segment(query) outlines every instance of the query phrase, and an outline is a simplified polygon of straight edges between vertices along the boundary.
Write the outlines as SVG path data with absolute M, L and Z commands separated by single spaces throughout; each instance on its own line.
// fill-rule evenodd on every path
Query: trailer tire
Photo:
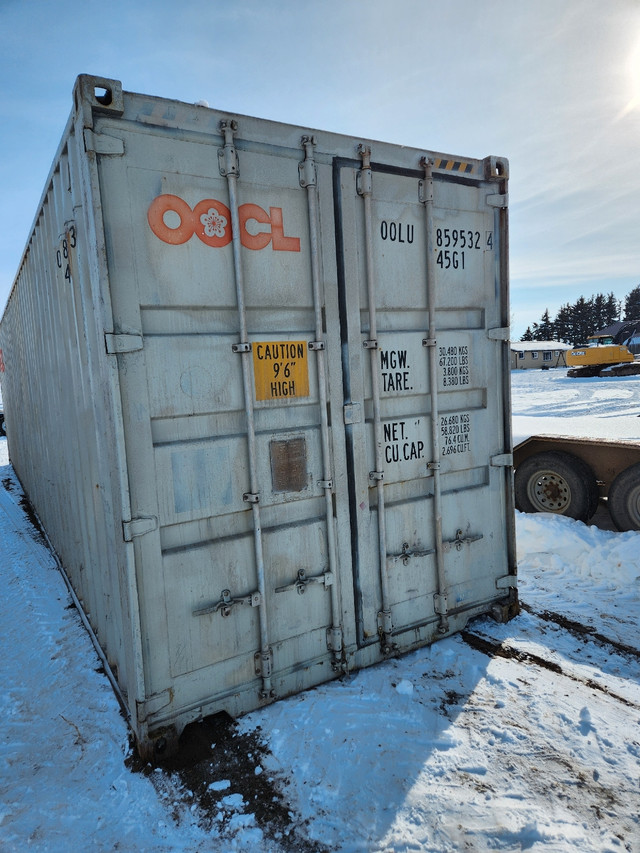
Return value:
M 640 463 L 636 463 L 619 473 L 611 485 L 608 494 L 608 506 L 611 518 L 619 531 L 640 530 Z
M 514 484 L 516 508 L 524 513 L 549 512 L 563 515 L 585 522 L 592 517 L 598 507 L 598 489 L 595 476 L 587 464 L 571 454 L 559 451 L 548 451 L 533 455 L 520 464 L 516 470 Z

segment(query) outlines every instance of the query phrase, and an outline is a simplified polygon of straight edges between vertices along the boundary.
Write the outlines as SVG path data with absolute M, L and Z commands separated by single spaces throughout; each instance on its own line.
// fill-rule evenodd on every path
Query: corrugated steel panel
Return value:
M 83 76 L 76 81 L 75 103 L 0 330 L 3 392 L 12 462 L 47 531 L 121 687 L 142 751 L 201 715 L 222 709 L 235 715 L 459 629 L 473 616 L 516 601 L 510 457 L 506 160 L 455 157 L 303 129 L 122 91 L 119 82 Z

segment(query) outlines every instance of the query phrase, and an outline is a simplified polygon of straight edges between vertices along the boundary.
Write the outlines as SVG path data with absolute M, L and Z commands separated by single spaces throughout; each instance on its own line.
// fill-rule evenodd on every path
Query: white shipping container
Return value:
M 462 629 L 471 617 L 490 612 L 505 619 L 517 611 L 510 428 L 507 190 L 508 164 L 504 158 L 464 158 L 310 130 L 123 91 L 119 81 L 83 75 L 76 82 L 73 107 L 0 328 L 0 371 L 11 462 L 57 554 L 128 712 L 140 751 L 145 757 L 172 746 L 187 723 L 220 710 L 236 715 Z

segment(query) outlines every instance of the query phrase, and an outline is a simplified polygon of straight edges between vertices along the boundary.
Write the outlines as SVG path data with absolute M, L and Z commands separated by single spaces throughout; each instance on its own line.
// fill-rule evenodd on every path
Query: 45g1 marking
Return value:
M 61 242 L 61 247 L 56 252 L 56 264 L 59 269 L 64 269 L 64 276 L 66 281 L 71 281 L 71 272 L 69 260 L 70 256 L 70 250 L 75 248 L 77 244 L 76 233 L 76 228 L 73 223 L 68 229 L 66 235 Z

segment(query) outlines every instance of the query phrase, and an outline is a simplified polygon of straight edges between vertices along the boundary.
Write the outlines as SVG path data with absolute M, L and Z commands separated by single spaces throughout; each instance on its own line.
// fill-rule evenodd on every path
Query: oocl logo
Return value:
M 164 194 L 155 198 L 149 208 L 147 216 L 150 228 L 159 239 L 171 245 L 180 245 L 187 242 L 194 234 L 209 247 L 219 248 L 228 245 L 232 239 L 231 215 L 227 205 L 215 199 L 203 199 L 193 209 L 180 197 L 169 194 Z M 238 210 L 241 244 L 249 249 L 259 250 L 271 245 L 273 251 L 300 252 L 300 238 L 285 235 L 282 207 L 270 207 L 268 213 L 257 204 L 246 203 L 239 206 Z M 268 226 L 268 230 L 256 230 L 255 224 L 248 228 L 249 223 Z

